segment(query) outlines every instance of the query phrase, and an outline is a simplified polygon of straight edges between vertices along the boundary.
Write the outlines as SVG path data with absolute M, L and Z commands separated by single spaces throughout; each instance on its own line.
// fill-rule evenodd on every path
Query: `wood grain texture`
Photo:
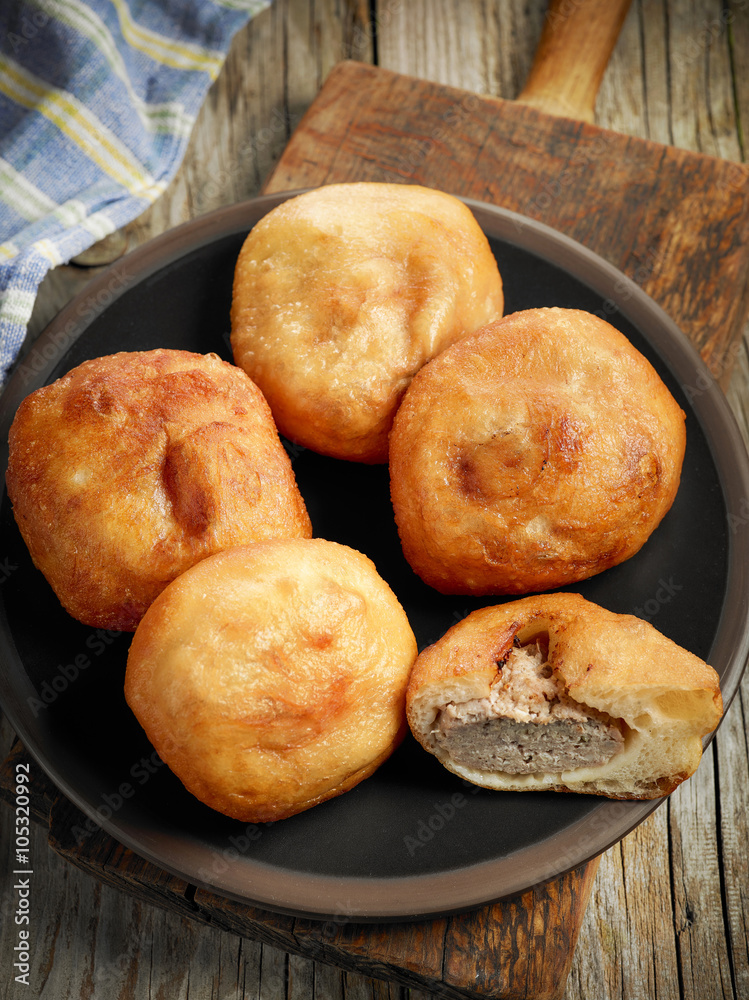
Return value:
M 126 229 L 131 247 L 192 216 L 257 193 L 329 68 L 341 58 L 373 61 L 375 27 L 377 60 L 385 68 L 512 101 L 525 81 L 543 20 L 545 0 L 378 0 L 373 4 L 328 0 L 278 0 L 240 35 L 198 122 L 185 163 L 160 203 Z M 686 820 L 685 786 L 628 837 L 602 857 L 566 987 L 565 1000 L 644 1000 L 727 995 L 742 1000 L 749 996 L 749 676 L 745 678 L 714 743 L 710 761 L 701 766 L 696 809 L 707 817 L 707 825 Z M 423 992 L 357 975 L 213 928 L 137 900 L 80 872 L 50 850 L 40 827 L 32 827 L 35 868 L 34 992 L 1 979 L 0 998 L 192 998 L 252 998 L 256 1000 L 427 1000 Z M 749 6 L 745 0 L 635 0 L 603 80 L 596 108 L 596 124 L 622 133 L 742 161 L 749 132 Z M 68 266 L 55 269 L 45 282 L 30 331 L 32 337 L 97 271 Z M 745 343 L 737 343 L 728 399 L 749 441 L 749 367 Z M 12 963 L 12 895 L 8 882 L 0 884 L 0 968 Z M 0 844 L 10 843 L 12 811 L 0 807 Z M 5 748 L 12 734 L 3 729 Z M 717 935 L 719 950 L 709 953 Z

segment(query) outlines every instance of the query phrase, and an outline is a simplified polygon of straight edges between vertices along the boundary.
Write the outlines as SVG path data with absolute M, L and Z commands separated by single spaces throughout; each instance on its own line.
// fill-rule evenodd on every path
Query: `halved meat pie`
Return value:
M 535 596 L 474 612 L 420 654 L 412 672 L 407 697 L 408 720 L 416 739 L 451 771 L 483 787 L 511 790 L 562 790 L 600 794 L 614 798 L 654 798 L 668 793 L 695 771 L 702 754 L 702 738 L 716 727 L 723 711 L 718 676 L 711 667 L 658 632 L 651 625 L 632 616 L 614 614 L 572 593 Z

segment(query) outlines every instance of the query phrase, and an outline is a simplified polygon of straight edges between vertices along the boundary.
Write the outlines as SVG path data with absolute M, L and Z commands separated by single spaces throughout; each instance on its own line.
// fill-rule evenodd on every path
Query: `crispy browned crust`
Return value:
M 168 350 L 117 354 L 85 362 L 57 381 L 32 393 L 20 406 L 10 431 L 10 455 L 6 481 L 15 517 L 33 559 L 71 615 L 88 625 L 132 631 L 148 606 L 169 581 L 197 561 L 222 548 L 278 535 L 309 537 L 312 526 L 263 394 L 242 371 L 215 356 Z
M 702 738 L 717 728 L 723 711 L 718 674 L 708 665 L 635 616 L 615 614 L 573 593 L 532 596 L 473 612 L 420 654 L 412 671 L 407 694 L 408 723 L 416 739 L 455 773 L 485 787 L 509 790 L 543 790 L 593 793 L 619 799 L 648 799 L 667 794 L 695 771 L 702 754 Z M 548 659 L 572 699 L 627 723 L 626 751 L 604 766 L 537 777 L 478 771 L 455 765 L 430 736 L 438 712 L 445 704 L 487 697 L 500 663 L 515 641 L 524 644 L 540 638 L 548 642 Z
M 610 324 L 586 312 L 554 308 L 514 313 L 454 345 L 425 366 L 414 379 L 397 413 L 390 439 L 391 494 L 403 550 L 415 573 L 443 593 L 518 594 L 549 589 L 590 577 L 631 557 L 640 549 L 671 506 L 678 488 L 685 446 L 684 414 L 648 361 Z
M 218 811 L 250 823 L 284 819 L 350 789 L 372 773 L 392 752 L 406 732 L 405 689 L 417 649 L 409 623 L 395 596 L 366 556 L 336 542 L 313 539 L 264 541 L 211 556 L 175 580 L 148 609 L 133 638 L 126 671 L 125 694 L 129 704 L 158 753 L 194 796 Z
M 452 195 L 413 185 L 355 183 L 327 186 L 291 199 L 274 209 L 254 227 L 243 246 L 236 267 L 231 318 L 234 359 L 262 388 L 281 432 L 313 450 L 339 458 L 374 463 L 387 461 L 388 435 L 395 410 L 411 378 L 425 362 L 453 342 L 503 313 L 502 281 L 487 240 L 469 209 Z

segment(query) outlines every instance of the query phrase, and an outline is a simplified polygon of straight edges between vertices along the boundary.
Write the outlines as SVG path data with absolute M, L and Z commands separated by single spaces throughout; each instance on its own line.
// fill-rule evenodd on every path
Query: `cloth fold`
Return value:
M 200 106 L 222 66 L 233 35 L 253 16 L 270 4 L 271 0 L 30 0 L 26 2 L 0 4 L 0 382 L 4 382 L 24 340 L 39 285 L 50 268 L 67 261 L 138 216 L 162 193 L 180 165 Z

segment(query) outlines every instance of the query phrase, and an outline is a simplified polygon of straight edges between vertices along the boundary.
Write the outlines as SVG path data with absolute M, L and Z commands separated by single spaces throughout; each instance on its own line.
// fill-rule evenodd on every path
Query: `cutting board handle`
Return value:
M 591 122 L 594 118 L 594 108 L 601 80 L 632 0 L 550 0 L 538 48 L 527 82 L 517 100 L 550 113 Z

